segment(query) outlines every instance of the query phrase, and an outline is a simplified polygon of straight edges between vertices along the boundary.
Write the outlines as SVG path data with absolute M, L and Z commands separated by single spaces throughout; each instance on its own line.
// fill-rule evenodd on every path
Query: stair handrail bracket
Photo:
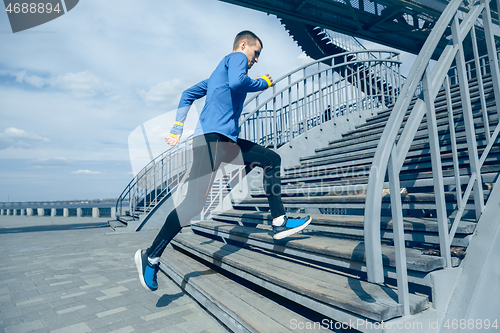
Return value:
M 459 10 L 463 0 L 451 0 L 437 22 L 417 58 L 398 97 L 378 145 L 369 175 L 364 217 L 364 235 L 368 281 L 375 283 L 384 283 L 384 277 L 380 230 L 380 222 L 383 192 L 386 173 L 389 180 L 394 231 L 394 242 L 403 245 L 396 249 L 396 255 L 404 259 L 403 217 L 399 189 L 399 175 L 416 134 L 425 116 L 426 117 L 433 177 L 441 256 L 446 267 L 451 267 L 451 253 L 450 245 L 468 199 L 471 193 L 475 203 L 476 219 L 484 208 L 484 202 L 480 169 L 500 130 L 498 125 L 492 134 L 487 128 L 485 134 L 488 145 L 480 157 L 478 153 L 464 52 L 464 41 L 469 33 L 475 38 L 476 23 L 481 19 L 484 27 L 485 39 L 489 60 L 487 61 L 491 75 L 497 108 L 497 113 L 500 113 L 500 76 L 497 52 L 493 35 L 494 27 L 498 32 L 498 27 L 492 22 L 489 4 L 491 0 L 481 0 L 473 1 L 469 11 L 465 14 Z M 452 139 L 452 146 L 457 187 L 457 212 L 450 230 L 446 206 L 437 123 L 434 108 L 436 98 L 441 88 L 446 91 L 450 135 Z M 466 192 L 462 198 L 460 190 L 460 176 L 456 154 L 456 139 L 454 135 L 453 115 L 448 74 L 455 62 L 457 78 L 460 89 L 460 96 L 470 161 L 471 174 Z M 432 55 L 444 34 L 451 31 L 450 41 L 433 67 L 430 63 Z M 397 266 L 398 289 L 405 290 L 407 284 L 406 273 L 406 261 L 401 261 L 401 267 Z M 406 115 L 418 85 L 422 85 L 422 91 L 405 122 Z M 478 65 L 477 39 L 473 38 L 475 64 Z M 483 74 L 482 69 L 478 69 L 476 76 L 481 87 Z M 404 306 L 403 294 L 398 301 Z M 483 111 L 483 117 L 487 121 L 488 114 Z M 482 108 L 486 109 L 483 97 Z

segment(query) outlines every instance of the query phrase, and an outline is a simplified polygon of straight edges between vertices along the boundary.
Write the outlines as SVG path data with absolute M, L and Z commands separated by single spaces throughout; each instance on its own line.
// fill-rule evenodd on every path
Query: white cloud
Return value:
M 16 81 L 20 83 L 27 83 L 34 86 L 38 88 L 40 88 L 47 84 L 47 80 L 38 76 L 34 75 L 28 75 L 25 70 L 15 74 L 16 78 Z
M 73 171 L 72 174 L 83 174 L 90 175 L 103 174 L 99 171 L 83 170 L 76 170 L 78 171 Z
M 15 76 L 18 83 L 25 83 L 33 86 L 37 88 L 41 88 L 45 86 L 49 86 L 58 89 L 71 92 L 75 98 L 90 98 L 105 92 L 106 90 L 106 84 L 99 76 L 87 70 L 85 71 L 74 73 L 70 73 L 44 78 L 36 75 L 28 74 L 26 70 L 21 71 L 10 75 Z
M 51 142 L 51 140 L 34 133 L 28 132 L 24 130 L 11 127 L 6 129 L 3 133 L 0 133 L 0 149 L 15 148 L 23 148 L 28 149 L 37 147 L 47 143 Z
M 173 79 L 173 80 L 162 82 L 155 85 L 150 88 L 149 91 L 142 90 L 138 90 L 138 95 L 149 105 L 172 106 L 172 104 L 178 103 L 179 94 L 186 88 L 180 79 Z
M 75 73 L 69 73 L 56 77 L 53 85 L 58 87 L 64 90 L 71 91 L 73 95 L 77 98 L 89 98 L 104 92 L 105 90 L 105 85 L 103 81 L 98 76 L 87 70 L 87 71 Z
M 70 162 L 67 158 L 61 157 L 56 157 L 52 158 L 38 158 L 33 160 L 33 164 L 35 164 L 34 168 L 39 169 L 59 168 L 67 166 L 71 164 L 71 160 Z

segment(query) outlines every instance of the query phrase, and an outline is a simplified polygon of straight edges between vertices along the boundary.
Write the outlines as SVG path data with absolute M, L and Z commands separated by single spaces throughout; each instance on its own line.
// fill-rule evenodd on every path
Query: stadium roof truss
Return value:
M 357 37 L 415 54 L 419 52 L 429 34 L 448 2 L 444 0 L 220 0 L 222 1 L 276 15 L 281 18 L 294 20 Z M 448 41 L 443 39 L 436 51 L 435 58 L 439 55 Z M 467 11 L 467 7 L 463 6 L 462 10 Z

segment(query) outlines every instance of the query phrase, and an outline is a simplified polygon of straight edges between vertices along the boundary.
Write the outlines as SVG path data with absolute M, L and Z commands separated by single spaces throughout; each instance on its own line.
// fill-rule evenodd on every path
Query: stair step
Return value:
M 365 203 L 366 199 L 366 195 L 346 195 L 338 196 L 326 195 L 324 196 L 315 196 L 293 197 L 283 197 L 283 201 L 290 203 L 319 204 L 324 203 Z M 435 202 L 435 195 L 432 193 L 401 193 L 401 199 L 403 203 L 412 202 L 412 203 L 419 202 Z M 267 198 L 247 198 L 240 202 L 243 203 L 259 203 L 263 202 L 267 203 Z M 451 202 L 456 201 L 456 194 L 453 192 L 445 192 L 445 198 L 447 202 Z M 382 195 L 382 202 L 390 202 L 390 194 Z
M 353 136 L 360 135 L 362 136 L 371 130 L 376 130 L 377 128 L 384 127 L 392 111 L 393 110 L 379 112 L 376 116 L 371 117 L 366 120 L 366 123 L 358 126 L 353 130 L 343 133 L 343 139 L 339 139 L 330 141 L 330 144 L 334 144 L 340 142 L 344 139 Z M 435 104 L 437 119 L 447 117 L 447 106 L 444 93 L 442 89 L 437 98 Z M 473 106 L 480 103 L 479 91 L 476 84 L 475 88 L 470 90 L 471 102 Z M 452 93 L 452 104 L 454 108 L 459 107 L 461 102 L 459 89 L 456 87 Z M 491 104 L 491 99 L 488 95 L 493 92 L 492 81 L 490 80 L 483 86 L 486 97 L 487 104 Z M 417 98 L 413 98 L 405 115 L 404 122 L 406 122 Z M 455 110 L 454 112 L 455 116 L 460 114 L 460 110 Z M 425 124 L 425 115 L 423 121 Z
M 363 143 L 378 142 L 385 126 L 385 123 L 382 123 L 380 128 L 377 128 L 370 130 L 361 129 L 357 132 L 329 142 L 328 146 L 315 150 L 316 153 L 320 153 L 331 150 L 335 150 L 347 147 L 362 145 Z M 491 122 L 498 119 L 494 103 L 492 101 L 487 104 L 487 111 Z M 455 119 L 456 131 L 459 132 L 464 130 L 463 119 L 460 115 L 460 111 L 455 111 Z M 447 131 L 448 118 L 444 116 L 437 120 L 438 127 L 438 131 L 442 133 Z M 427 126 L 426 122 L 419 124 L 419 130 L 416 134 L 416 139 L 427 137 Z M 478 109 L 473 112 L 474 121 L 477 128 L 482 122 L 482 111 Z M 305 156 L 300 159 L 305 160 L 312 157 L 310 156 Z
M 330 170 L 326 169 L 295 177 L 288 177 L 282 180 L 282 196 L 298 194 L 310 195 L 321 195 L 331 193 L 343 195 L 367 189 L 368 179 L 366 176 L 368 173 L 367 168 L 352 167 L 343 175 L 341 170 L 334 169 Z M 420 171 L 405 171 L 400 174 L 400 184 L 402 188 L 411 187 L 424 187 L 433 186 L 434 183 L 432 171 Z M 481 167 L 481 174 L 485 182 L 495 182 L 497 176 L 500 169 L 500 165 L 496 164 L 488 164 Z M 454 170 L 443 170 L 443 175 L 444 185 L 455 185 Z M 459 171 L 461 184 L 467 184 L 470 178 L 470 168 L 461 168 Z M 264 196 L 266 192 L 260 187 L 251 189 L 252 196 Z M 384 185 L 387 189 L 389 185 L 387 181 Z
M 359 209 L 364 209 L 366 199 L 366 195 L 324 195 L 321 196 L 282 197 L 283 204 L 287 208 L 293 209 L 318 208 L 336 208 Z M 402 193 L 401 197 L 403 209 L 435 209 L 435 197 L 433 193 Z M 249 198 L 245 199 L 240 202 L 233 202 L 233 207 L 239 209 L 268 209 L 269 207 L 267 198 L 263 197 L 257 197 L 255 198 Z M 445 193 L 446 205 L 446 209 L 453 211 L 456 207 L 456 198 L 454 193 L 448 192 Z M 382 208 L 386 209 L 390 208 L 390 194 L 382 195 Z
M 357 142 L 351 146 L 347 145 L 318 152 L 314 155 L 306 156 L 300 158 L 301 165 L 289 167 L 285 169 L 287 171 L 326 164 L 330 165 L 341 162 L 350 161 L 355 161 L 359 159 L 367 159 L 373 157 L 376 150 L 373 146 L 379 142 L 380 134 L 376 137 L 371 137 L 369 140 Z M 429 154 L 429 149 L 427 129 L 421 126 L 410 149 L 406 159 L 416 154 L 420 155 L 424 154 Z M 444 141 L 449 137 L 447 133 L 447 124 L 443 123 L 438 130 L 441 136 L 440 149 L 442 153 L 451 152 L 451 143 Z M 457 138 L 462 140 L 458 141 L 459 149 L 466 150 L 467 146 L 465 138 L 464 126 L 457 126 Z M 482 122 L 475 122 L 475 126 L 478 127 L 477 132 L 482 134 L 484 139 L 484 131 L 482 128 Z M 478 148 L 484 148 L 487 143 L 483 140 L 478 141 Z M 490 119 L 491 125 L 497 124 L 497 119 Z
M 371 130 L 376 131 L 384 127 L 388 119 L 390 114 L 388 114 L 377 122 L 366 123 L 362 126 L 358 126 L 354 129 L 350 131 L 343 133 L 343 137 L 349 137 L 349 136 L 371 131 Z M 441 102 L 435 103 L 436 117 L 437 120 L 447 120 L 448 116 L 448 111 L 446 101 L 442 100 Z M 475 103 L 480 103 L 479 93 L 476 89 L 476 93 L 471 94 L 471 100 L 473 107 Z M 452 102 L 454 106 L 459 104 L 461 101 L 459 93 L 452 97 Z M 485 90 L 486 95 L 494 91 L 491 83 L 491 81 L 489 85 Z M 454 111 L 455 118 L 461 115 L 461 110 L 459 109 Z M 410 112 L 407 112 L 404 118 L 403 125 L 408 119 Z M 486 98 L 487 102 L 490 100 L 489 104 L 491 104 L 491 98 Z M 425 116 L 422 123 L 425 124 L 426 122 Z M 409 110 L 413 107 L 411 104 Z M 475 115 L 479 116 L 478 114 Z
M 283 260 L 264 253 L 238 247 L 220 242 L 207 242 L 207 238 L 194 234 L 178 234 L 172 242 L 174 246 L 178 246 L 196 256 L 282 296 L 312 309 L 332 319 L 342 321 L 349 319 L 367 318 L 378 322 L 385 321 L 402 315 L 402 306 L 397 303 L 397 294 L 393 289 L 379 285 L 366 282 L 353 278 L 320 270 L 310 266 L 290 261 Z M 410 294 L 410 301 L 411 313 L 415 314 L 428 308 L 429 304 L 427 297 Z
M 292 320 L 299 322 L 308 322 L 312 320 L 286 307 L 259 293 L 236 282 L 213 269 L 188 256 L 174 249 L 167 248 L 164 253 L 161 265 L 162 270 L 183 289 L 214 316 L 233 332 L 277 332 L 281 333 L 298 332 L 305 333 L 310 331 L 305 329 L 290 329 Z M 321 321 L 323 317 L 311 319 L 315 321 Z
M 363 228 L 364 226 L 364 217 L 355 215 L 340 215 L 318 214 L 309 214 L 313 219 L 310 225 L 318 225 Z M 271 214 L 266 212 L 253 212 L 234 210 L 230 210 L 222 212 L 214 212 L 214 218 L 220 218 L 231 217 L 238 218 L 241 222 L 255 224 L 269 224 L 273 221 Z M 404 227 L 405 231 L 413 231 L 438 232 L 438 227 L 435 219 L 427 218 L 404 217 Z M 456 234 L 472 234 L 475 229 L 476 223 L 463 221 L 456 230 Z M 381 229 L 392 230 L 392 218 L 383 216 L 381 219 Z M 297 214 L 290 213 L 289 216 L 294 217 L 301 216 Z
M 230 238 L 235 235 L 235 240 L 241 239 L 256 240 L 252 245 L 257 246 L 280 253 L 292 253 L 296 256 L 312 259 L 319 262 L 336 265 L 341 262 L 343 263 L 347 261 L 362 263 L 354 266 L 360 267 L 364 265 L 365 260 L 364 247 L 364 242 L 360 240 L 344 238 L 311 232 L 304 232 L 296 234 L 279 241 L 272 238 L 272 227 L 268 225 L 257 225 L 253 227 L 240 226 L 228 223 L 212 221 L 201 221 L 192 225 L 193 230 L 220 236 L 224 234 Z M 406 250 L 408 270 L 423 272 L 429 272 L 444 267 L 444 262 L 441 257 L 425 255 L 419 250 L 408 248 Z M 385 266 L 394 267 L 396 266 L 394 248 L 388 245 L 382 245 L 382 250 Z M 455 264 L 458 265 L 459 261 L 456 257 Z M 340 267 L 345 267 L 341 263 Z
M 369 154 L 369 153 L 373 154 L 378 145 L 378 140 L 373 140 L 369 141 L 365 141 L 340 147 L 327 147 L 316 151 L 315 155 L 305 156 L 301 158 L 301 163 L 306 164 L 311 163 L 323 158 L 334 158 L 337 154 L 343 157 L 360 153 Z M 420 131 L 415 137 L 410 148 L 410 151 L 426 149 L 428 154 L 429 144 L 428 132 L 424 131 Z M 451 152 L 451 140 L 446 126 L 441 126 L 441 130 L 437 132 L 440 136 L 440 148 L 442 152 Z M 478 128 L 476 138 L 478 147 L 486 147 L 486 142 L 483 128 Z M 463 148 L 457 148 L 460 149 L 467 149 L 465 131 L 457 131 L 456 134 L 457 143 L 458 145 L 462 144 Z M 284 169 L 288 171 L 301 168 L 300 166 L 291 166 Z M 499 122 L 495 118 L 491 117 L 490 122 L 492 126 Z M 461 127 L 457 127 L 458 130 L 465 128 Z
M 361 239 L 364 237 L 364 217 L 359 215 L 340 215 L 318 214 L 308 214 L 312 217 L 312 222 L 307 228 L 308 231 L 328 233 L 346 237 Z M 438 227 L 436 220 L 431 218 L 404 217 L 405 240 L 409 241 L 426 243 L 431 244 L 439 244 Z M 223 222 L 253 227 L 259 224 L 265 224 L 270 225 L 272 222 L 271 214 L 266 212 L 251 212 L 231 210 L 227 212 L 214 213 L 212 220 L 219 222 Z M 460 223 L 453 241 L 452 246 L 464 247 L 468 246 L 470 236 L 475 229 L 477 223 L 463 220 Z M 393 240 L 393 229 L 392 218 L 385 216 L 381 216 L 381 238 L 388 240 Z M 300 215 L 288 213 L 288 216 L 294 217 Z
M 116 220 L 112 220 L 108 221 L 109 226 L 114 230 L 116 230 L 118 228 L 122 228 L 127 227 L 127 223 L 123 221 L 122 222 L 119 218 Z

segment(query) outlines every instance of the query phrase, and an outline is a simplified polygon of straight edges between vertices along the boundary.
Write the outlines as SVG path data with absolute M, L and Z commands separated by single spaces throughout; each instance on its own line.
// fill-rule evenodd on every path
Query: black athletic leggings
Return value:
M 184 199 L 168 216 L 164 224 L 147 253 L 149 257 L 160 257 L 168 244 L 183 227 L 189 225 L 192 218 L 199 214 L 202 210 L 218 169 L 222 162 L 241 165 L 245 165 L 247 173 L 255 167 L 261 167 L 264 171 L 263 180 L 264 188 L 269 204 L 272 217 L 274 218 L 286 214 L 281 199 L 281 178 L 280 174 L 281 158 L 276 152 L 247 140 L 239 139 L 236 144 L 223 135 L 215 133 L 211 133 L 202 136 L 198 136 L 193 139 L 193 161 L 188 180 L 188 190 Z

